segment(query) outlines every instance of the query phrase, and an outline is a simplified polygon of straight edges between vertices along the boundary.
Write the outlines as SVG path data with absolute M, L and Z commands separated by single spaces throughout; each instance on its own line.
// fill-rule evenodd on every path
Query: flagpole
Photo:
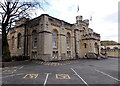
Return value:
M 90 20 L 90 28 L 92 29 L 93 28 L 92 17 L 91 15 Z
M 77 5 L 77 14 L 79 17 L 79 5 Z
M 92 17 L 91 15 L 89 20 L 90 20 L 89 28 L 93 29 L 92 28 Z M 95 46 L 92 44 L 94 44 L 93 41 L 89 40 L 91 43 L 91 47 Z M 94 48 L 93 50 L 90 51 L 93 52 L 94 52 Z

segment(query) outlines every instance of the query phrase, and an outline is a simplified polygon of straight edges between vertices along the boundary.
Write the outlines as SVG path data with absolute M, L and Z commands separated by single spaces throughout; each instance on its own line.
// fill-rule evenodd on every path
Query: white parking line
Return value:
M 22 69 L 24 67 L 22 66 L 18 69 Z
M 23 73 L 19 73 L 21 74 L 17 74 L 9 75 L 4 77 L 0 77 L 1 78 L 5 78 L 15 76 L 19 75 L 23 75 Z
M 113 77 L 110 75 L 99 70 L 95 69 L 95 71 L 96 71 L 103 74 L 104 75 L 105 75 L 117 81 L 120 81 L 120 80 L 114 77 Z
M 77 73 L 72 67 L 71 69 L 78 77 L 79 78 L 88 86 L 89 86 L 85 80 L 79 75 Z
M 46 85 L 48 78 L 48 77 L 50 73 L 47 73 L 46 78 L 43 85 L 44 86 Z
M 2 74 L 13 74 L 15 72 L 7 73 L 3 72 L 5 73 Z

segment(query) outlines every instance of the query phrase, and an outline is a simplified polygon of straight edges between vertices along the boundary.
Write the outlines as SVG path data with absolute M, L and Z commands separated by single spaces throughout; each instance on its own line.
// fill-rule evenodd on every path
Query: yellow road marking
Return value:
M 38 76 L 38 74 L 27 74 L 22 78 L 37 78 Z
M 17 70 L 5 70 L 2 72 L 15 72 Z
M 56 74 L 56 79 L 70 79 L 70 76 L 67 74 Z
M 11 67 L 14 68 L 18 68 L 16 67 Z
M 3 67 L 6 68 L 10 68 L 8 67 Z

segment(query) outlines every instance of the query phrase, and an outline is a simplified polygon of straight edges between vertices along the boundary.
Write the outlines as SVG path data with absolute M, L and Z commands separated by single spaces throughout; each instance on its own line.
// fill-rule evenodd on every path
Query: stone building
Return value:
M 2 30 L 1 26 L 1 22 L 0 24 L 0 62 L 2 61 L 2 31 L 1 30 Z
M 90 52 L 95 52 L 93 53 L 99 54 L 100 52 L 100 34 L 95 33 L 90 27 L 89 29 L 89 20 L 87 19 L 83 20 L 82 16 L 76 16 L 76 23 L 72 24 L 69 23 L 59 19 L 53 17 L 48 15 L 49 14 L 42 14 L 42 15 L 31 20 L 25 18 L 21 18 L 21 19 L 15 22 L 15 27 L 10 29 L 8 36 L 9 48 L 10 48 L 11 56 L 20 56 L 18 55 L 30 56 L 30 59 L 38 59 L 46 61 L 60 60 L 75 59 L 80 58 L 84 58 L 85 55 Z
M 119 55 L 120 49 L 120 44 L 111 44 L 109 45 L 101 45 L 101 52 L 102 54 L 106 54 L 107 57 L 120 57 L 120 53 Z

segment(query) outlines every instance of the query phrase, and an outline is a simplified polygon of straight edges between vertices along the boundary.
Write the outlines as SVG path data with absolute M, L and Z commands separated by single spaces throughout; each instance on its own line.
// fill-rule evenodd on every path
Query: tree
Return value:
M 32 0 L 32 2 L 28 2 L 30 0 L 27 0 L 27 2 L 24 1 L 25 2 L 19 2 L 22 0 L 6 0 L 2 1 L 4 0 L 0 1 L 0 22 L 2 30 L 2 55 L 3 57 L 7 57 L 10 56 L 9 45 L 8 46 L 7 35 L 8 33 L 10 28 L 11 28 L 15 21 L 22 17 L 30 17 L 29 13 L 30 11 L 30 9 L 36 8 L 40 8 L 44 9 L 42 7 L 42 3 L 45 2 L 46 4 L 45 0 L 41 0 L 41 2 L 37 2 L 36 0 Z

